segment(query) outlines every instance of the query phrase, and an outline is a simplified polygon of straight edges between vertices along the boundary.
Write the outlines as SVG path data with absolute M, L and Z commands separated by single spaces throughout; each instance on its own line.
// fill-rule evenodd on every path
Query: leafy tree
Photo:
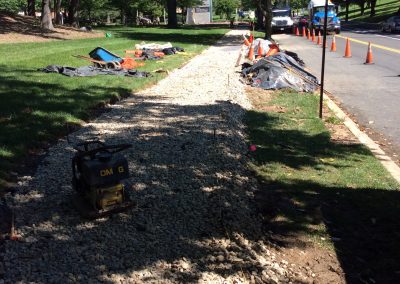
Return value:
M 10 12 L 15 13 L 22 10 L 26 10 L 25 9 L 26 2 L 23 0 L 0 0 L 0 11 Z
M 156 1 L 140 0 L 139 1 L 135 1 L 135 4 L 133 5 L 132 6 L 139 10 L 141 12 L 147 15 L 149 15 L 153 17 L 158 17 L 162 16 L 164 8 L 165 7 L 163 2 Z
M 109 0 L 81 0 L 80 7 L 80 14 L 81 16 L 85 16 L 89 21 L 91 21 L 94 14 L 104 9 L 108 9 L 107 4 L 109 4 Z
M 127 22 L 127 16 L 130 12 L 133 1 L 131 0 L 110 0 L 110 1 L 109 5 L 114 8 L 120 11 L 121 21 L 122 24 L 126 24 Z
M 240 2 L 237 0 L 215 0 L 213 3 L 214 9 L 217 14 L 222 15 L 220 16 L 226 15 L 226 18 L 230 18 L 232 13 L 240 6 Z
M 309 0 L 291 0 L 290 2 L 290 6 L 292 9 L 296 9 L 296 10 L 304 8 L 306 8 L 308 4 Z

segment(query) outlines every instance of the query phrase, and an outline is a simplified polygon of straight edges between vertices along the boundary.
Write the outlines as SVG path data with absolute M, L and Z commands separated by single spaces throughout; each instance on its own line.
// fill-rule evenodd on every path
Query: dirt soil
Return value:
M 34 17 L 13 15 L 13 16 L 0 13 L 0 44 L 7 43 L 36 42 L 42 42 L 54 40 L 66 40 L 70 39 L 93 38 L 105 36 L 102 32 L 93 31 L 89 32 L 66 26 L 61 26 L 55 25 L 55 30 L 51 31 L 43 30 L 40 26 L 39 19 Z

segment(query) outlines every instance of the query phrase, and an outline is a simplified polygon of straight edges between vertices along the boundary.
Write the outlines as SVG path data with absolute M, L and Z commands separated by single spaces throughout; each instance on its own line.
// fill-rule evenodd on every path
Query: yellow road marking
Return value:
M 374 47 L 389 51 L 393 52 L 398 53 L 400 54 L 400 50 L 398 49 L 391 48 L 384 46 L 376 44 L 371 43 L 371 46 Z M 369 42 L 358 40 L 350 37 L 346 37 L 341 35 L 337 35 L 335 36 L 341 38 L 345 39 L 349 38 L 350 41 L 356 42 L 361 44 L 368 45 L 369 43 Z

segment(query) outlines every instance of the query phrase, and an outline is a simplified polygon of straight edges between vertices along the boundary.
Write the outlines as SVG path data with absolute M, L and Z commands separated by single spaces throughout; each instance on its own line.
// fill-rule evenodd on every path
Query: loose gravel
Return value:
M 143 283 L 286 283 L 301 280 L 307 283 L 311 276 L 302 273 L 297 266 L 288 262 L 271 249 L 271 244 L 263 240 L 261 224 L 253 202 L 256 183 L 247 169 L 246 145 L 242 120 L 245 110 L 251 107 L 234 66 L 240 48 L 242 31 L 231 31 L 221 40 L 181 68 L 174 71 L 157 85 L 109 107 L 109 111 L 71 135 L 69 139 L 73 144 L 89 138 L 100 138 L 109 143 L 132 143 L 134 147 L 124 152 L 129 161 L 131 177 L 128 181 L 130 195 L 138 204 L 135 209 L 93 221 L 85 221 L 80 217 L 72 204 L 74 193 L 71 187 L 71 159 L 74 153 L 72 145 L 62 140 L 52 147 L 34 175 L 21 177 L 15 192 L 6 199 L 16 213 L 16 229 L 21 241 L 5 241 L 5 251 L 1 253 L 4 260 L 3 277 L 5 283 Z

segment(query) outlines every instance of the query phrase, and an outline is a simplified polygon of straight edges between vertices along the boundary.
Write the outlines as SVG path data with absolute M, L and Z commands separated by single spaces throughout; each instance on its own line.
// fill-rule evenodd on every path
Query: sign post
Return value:
M 322 56 L 322 62 L 321 75 L 320 94 L 320 99 L 319 116 L 322 120 L 323 103 L 324 83 L 325 63 L 326 43 L 327 37 L 326 39 L 327 31 L 327 25 L 328 5 L 328 0 L 325 0 L 325 6 L 323 32 L 323 44 L 322 49 L 323 47 Z

